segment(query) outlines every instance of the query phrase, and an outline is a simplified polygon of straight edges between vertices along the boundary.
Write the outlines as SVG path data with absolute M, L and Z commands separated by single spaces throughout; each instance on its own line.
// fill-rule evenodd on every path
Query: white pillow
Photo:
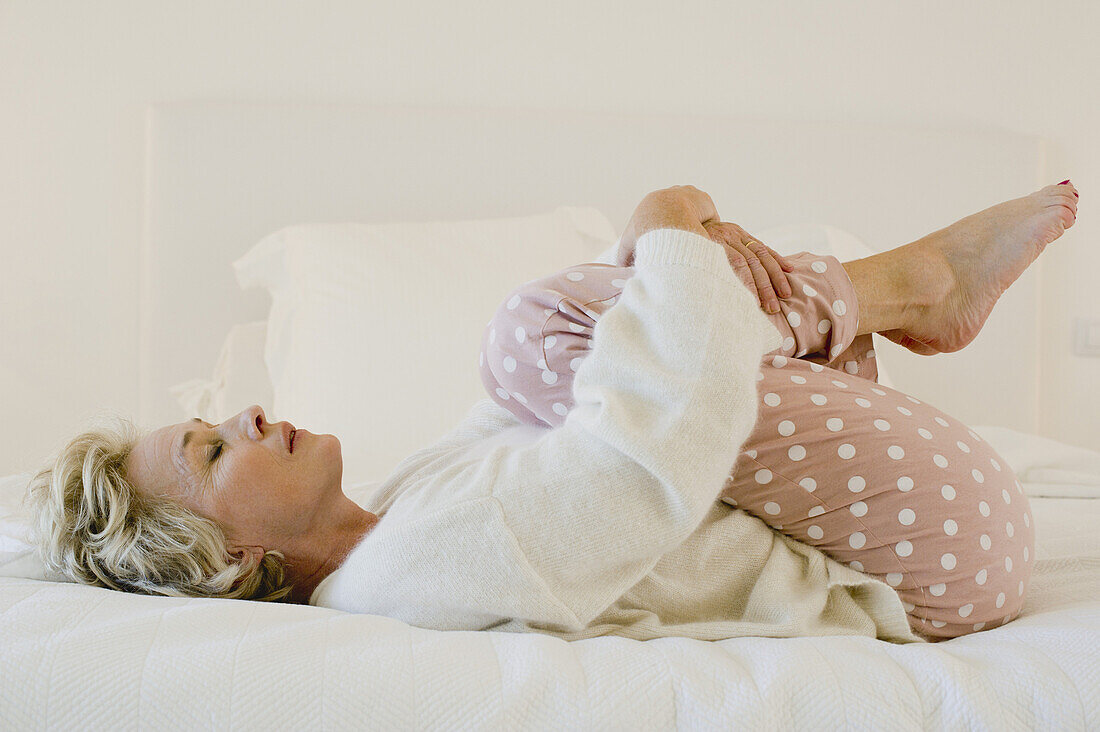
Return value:
M 591 261 L 617 243 L 615 229 L 601 212 L 593 208 L 561 207 L 548 214 L 502 219 L 378 224 L 321 224 L 286 227 L 266 237 L 233 264 L 241 287 L 266 287 L 272 298 L 264 356 L 273 389 L 272 420 L 287 420 L 314 433 L 332 433 L 342 441 L 345 485 L 384 479 L 402 459 L 453 429 L 476 401 L 486 398 L 479 374 L 480 336 L 504 297 L 518 285 L 580 262 Z
M 273 391 L 264 358 L 264 345 L 266 337 L 267 320 L 234 325 L 226 337 L 211 379 L 197 378 L 172 386 L 170 390 L 188 417 L 196 416 L 216 425 L 254 404 L 258 404 L 269 414 L 273 413 Z
M 252 404 L 260 404 L 271 418 L 275 419 L 273 388 L 264 359 L 264 343 L 268 326 L 266 321 L 256 321 L 236 326 L 229 332 L 211 378 L 190 380 L 172 388 L 178 402 L 188 414 L 218 423 Z M 802 251 L 830 254 L 845 262 L 877 254 L 855 236 L 836 227 L 820 224 L 793 224 L 771 228 L 755 235 L 781 254 L 793 254 Z M 614 264 L 618 238 L 609 230 L 612 240 L 608 248 L 591 260 Z M 895 389 L 880 352 L 877 356 L 880 383 Z M 536 277 L 545 276 L 549 271 L 538 273 Z
M 62 582 L 73 582 L 63 575 L 47 571 L 33 544 L 30 510 L 23 504 L 27 485 L 33 474 L 24 473 L 0 477 L 0 576 Z

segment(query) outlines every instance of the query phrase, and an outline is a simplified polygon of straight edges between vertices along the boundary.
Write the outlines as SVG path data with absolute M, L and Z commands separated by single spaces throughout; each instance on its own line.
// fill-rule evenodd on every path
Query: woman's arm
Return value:
M 615 303 L 634 271 L 633 267 L 590 262 L 569 267 L 550 276 L 529 282 L 509 293 L 483 332 L 479 374 L 489 396 L 524 423 L 542 426 L 559 427 L 573 407 L 572 384 L 575 371 L 588 353 L 596 321 Z M 772 272 L 790 294 L 782 266 L 772 252 L 747 234 L 741 227 L 712 218 L 699 227 L 708 238 L 723 245 L 735 273 L 758 298 L 771 301 L 775 296 L 768 278 Z M 695 221 L 715 212 L 708 195 L 692 187 L 676 187 L 651 193 L 639 204 L 624 236 L 623 254 L 641 230 L 670 229 L 692 230 Z M 766 284 L 757 291 L 754 276 Z M 781 316 L 778 328 L 788 326 Z
M 684 542 L 712 507 L 754 425 L 757 411 L 756 376 L 761 356 L 781 345 L 782 339 L 730 268 L 723 247 L 702 235 L 672 227 L 649 231 L 639 239 L 633 274 L 614 306 L 606 310 L 592 329 L 591 348 L 573 375 L 573 405 L 562 423 L 530 443 L 498 446 L 470 466 L 471 480 L 487 481 L 481 489 L 493 498 L 521 553 L 558 601 L 574 612 L 582 628 L 644 576 L 664 553 Z M 538 383 L 557 374 L 536 364 Z M 496 333 L 496 338 L 528 341 L 526 334 Z M 500 366 L 504 373 L 520 362 L 517 358 Z M 556 349 L 547 353 L 548 361 L 558 357 Z M 570 368 L 567 357 L 556 366 Z

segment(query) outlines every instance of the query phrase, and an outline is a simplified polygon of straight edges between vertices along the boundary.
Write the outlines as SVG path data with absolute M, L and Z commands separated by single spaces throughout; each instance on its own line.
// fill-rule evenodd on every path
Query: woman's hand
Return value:
M 666 228 L 674 228 L 691 231 L 702 236 L 709 236 L 702 222 L 709 221 L 718 222 L 718 216 L 709 195 L 692 186 L 675 186 L 670 188 L 657 190 L 646 195 L 634 211 L 620 239 L 616 255 L 617 265 L 623 267 L 633 266 L 636 241 L 646 232 Z
M 696 216 L 701 224 L 708 222 L 717 222 L 720 218 L 710 195 L 691 185 L 671 186 L 658 192 L 671 192 L 680 196 L 687 201 L 694 210 Z
M 618 266 L 633 267 L 634 249 L 637 240 L 644 232 L 664 228 L 678 228 L 693 231 L 723 245 L 735 274 L 757 295 L 758 304 L 763 303 L 767 311 L 773 314 L 779 312 L 776 290 L 783 298 L 792 295 L 791 285 L 783 273 L 794 269 L 783 257 L 761 243 L 736 224 L 720 221 L 716 208 L 710 196 L 696 187 L 688 185 L 657 190 L 647 194 L 634 212 L 620 240 L 616 258 Z
M 774 314 L 780 312 L 776 293 L 785 298 L 792 294 L 791 284 L 784 273 L 794 269 L 786 259 L 757 240 L 736 224 L 713 220 L 702 223 L 711 239 L 724 245 L 733 270 L 746 286 L 757 295 L 758 304 L 763 303 L 765 311 Z

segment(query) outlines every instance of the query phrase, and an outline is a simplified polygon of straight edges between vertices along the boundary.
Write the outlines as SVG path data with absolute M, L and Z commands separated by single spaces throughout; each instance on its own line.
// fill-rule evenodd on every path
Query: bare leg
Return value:
M 1047 247 L 1075 222 L 1078 195 L 1071 183 L 1046 186 L 1030 195 L 1001 203 L 967 217 L 900 248 L 843 264 L 856 291 L 860 315 L 859 334 L 874 332 L 923 356 L 959 351 L 976 338 L 998 298 Z
M 858 304 L 858 322 L 857 335 L 897 329 L 905 329 L 924 315 L 927 309 L 937 304 L 946 294 L 951 280 L 941 277 L 942 288 L 916 287 L 918 278 L 913 275 L 937 265 L 918 241 L 904 246 L 865 258 L 848 262 L 842 264 L 856 292 Z M 928 278 L 930 282 L 935 282 L 935 278 Z

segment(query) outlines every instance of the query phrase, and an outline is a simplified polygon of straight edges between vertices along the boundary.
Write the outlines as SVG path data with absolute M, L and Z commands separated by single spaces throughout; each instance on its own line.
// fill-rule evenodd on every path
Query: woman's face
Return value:
M 197 419 L 164 427 L 137 441 L 126 465 L 127 478 L 140 490 L 169 497 L 220 525 L 232 544 L 261 546 L 268 550 L 298 545 L 304 537 L 320 535 L 345 498 L 341 486 L 342 467 L 341 444 L 334 435 L 315 435 L 301 428 L 294 432 L 291 445 L 292 426 L 288 422 L 268 423 L 260 406 L 252 406 L 217 426 Z

